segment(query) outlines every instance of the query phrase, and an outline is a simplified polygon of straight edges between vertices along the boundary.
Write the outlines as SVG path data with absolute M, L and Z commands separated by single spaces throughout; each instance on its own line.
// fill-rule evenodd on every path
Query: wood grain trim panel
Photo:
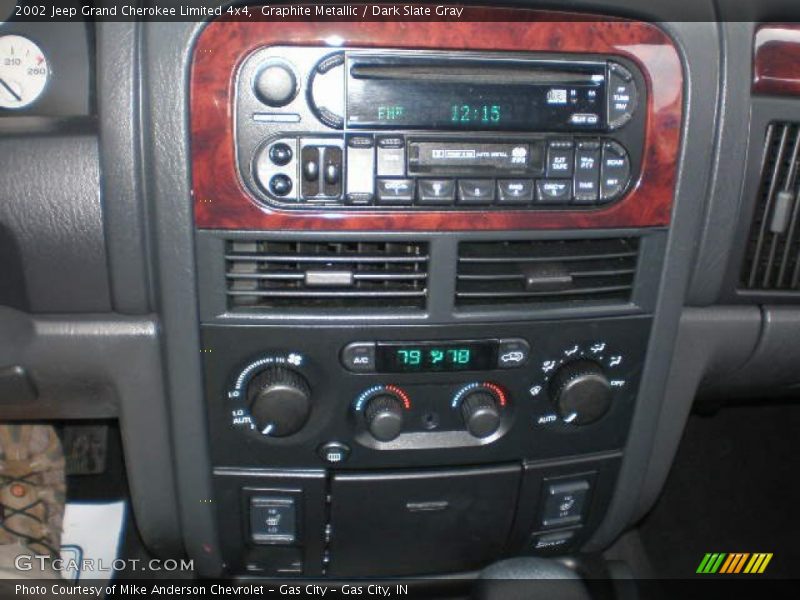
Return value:
M 195 223 L 198 228 L 268 230 L 430 231 L 435 230 L 500 230 L 668 226 L 677 174 L 683 101 L 683 71 L 678 53 L 671 39 L 654 24 L 622 20 L 594 20 L 568 13 L 546 13 L 526 10 L 477 8 L 469 10 L 469 22 L 258 22 L 212 21 L 200 34 L 194 51 L 190 79 L 190 127 Z M 233 118 L 234 74 L 241 61 L 256 48 L 271 45 L 322 45 L 332 36 L 338 36 L 346 46 L 470 50 L 523 51 L 616 54 L 637 62 L 648 84 L 647 121 L 641 174 L 625 198 L 609 206 L 588 211 L 404 212 L 362 212 L 328 211 L 323 215 L 310 211 L 284 211 L 261 206 L 244 188 L 239 179 L 234 155 Z
M 783 24 L 778 23 L 761 25 L 756 32 L 754 42 L 754 54 L 752 91 L 757 94 L 772 95 L 800 95 L 800 24 Z

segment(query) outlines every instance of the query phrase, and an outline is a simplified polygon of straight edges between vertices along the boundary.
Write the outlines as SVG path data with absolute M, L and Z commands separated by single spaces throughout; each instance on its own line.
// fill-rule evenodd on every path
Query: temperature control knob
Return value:
M 256 375 L 250 382 L 247 389 L 247 398 L 249 403 L 251 418 L 261 433 L 276 437 L 288 436 L 297 432 L 305 425 L 311 410 L 311 390 L 305 379 L 295 371 L 284 367 L 270 367 Z
M 474 436 L 478 438 L 488 437 L 498 429 L 501 421 L 501 415 L 497 400 L 492 394 L 487 391 L 480 390 L 468 394 L 463 400 L 461 406 L 462 415 L 468 431 Z
M 401 432 L 404 418 L 403 416 L 404 406 L 400 398 L 388 393 L 383 393 L 373 397 L 368 401 L 364 413 L 368 430 L 375 439 L 385 442 L 395 439 Z
M 550 384 L 550 396 L 555 403 L 558 413 L 565 422 L 578 425 L 588 424 L 601 418 L 609 409 L 612 398 L 611 386 L 601 367 L 595 362 L 588 360 L 578 360 L 564 365 L 554 374 Z

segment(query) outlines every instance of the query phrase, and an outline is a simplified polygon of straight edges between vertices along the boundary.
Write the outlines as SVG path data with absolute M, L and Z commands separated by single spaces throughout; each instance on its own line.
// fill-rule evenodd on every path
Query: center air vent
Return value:
M 740 289 L 764 291 L 800 291 L 800 203 L 797 198 L 800 191 L 800 179 L 797 172 L 800 167 L 800 125 L 791 123 L 773 123 L 768 126 L 761 164 L 759 190 L 740 281 Z
M 613 238 L 592 240 L 553 240 L 461 243 L 459 249 L 456 300 L 458 306 L 548 305 L 561 307 L 604 304 L 623 304 L 631 301 L 638 251 L 638 238 Z
M 226 247 L 226 270 L 228 307 L 236 311 L 282 309 L 343 309 L 356 308 L 391 309 L 402 308 L 425 309 L 427 294 L 428 251 L 426 243 L 398 242 L 294 242 L 272 241 L 229 241 Z

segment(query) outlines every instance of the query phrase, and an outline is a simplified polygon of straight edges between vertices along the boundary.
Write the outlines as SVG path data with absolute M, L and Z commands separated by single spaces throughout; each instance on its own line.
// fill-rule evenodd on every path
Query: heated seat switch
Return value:
M 291 496 L 255 496 L 250 498 L 250 519 L 251 539 L 258 544 L 293 544 L 296 539 L 296 525 L 297 521 L 296 514 L 295 498 Z
M 570 480 L 546 484 L 544 506 L 542 516 L 542 527 L 550 527 L 572 525 L 581 523 L 590 485 L 587 480 Z

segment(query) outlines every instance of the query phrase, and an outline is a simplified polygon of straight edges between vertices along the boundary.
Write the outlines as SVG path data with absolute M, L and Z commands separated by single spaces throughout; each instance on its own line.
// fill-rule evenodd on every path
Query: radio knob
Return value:
M 478 438 L 484 438 L 489 436 L 497 430 L 501 421 L 501 415 L 497 400 L 492 394 L 487 391 L 480 390 L 468 394 L 463 400 L 461 406 L 462 415 L 468 430 L 472 435 Z
M 285 106 L 293 99 L 297 91 L 297 80 L 293 71 L 288 65 L 278 62 L 271 62 L 263 66 L 256 76 L 253 85 L 255 94 L 264 103 L 273 107 Z
M 282 367 L 270 367 L 257 375 L 250 381 L 247 391 L 247 397 L 250 407 L 250 415 L 259 431 L 263 434 L 278 437 L 290 436 L 302 429 L 309 417 L 311 409 L 311 390 L 305 379 L 295 371 Z
M 589 360 L 578 360 L 566 364 L 559 369 L 552 378 L 550 385 L 550 396 L 556 404 L 556 408 L 561 418 L 567 423 L 581 425 L 591 423 L 601 418 L 609 409 L 612 398 L 611 386 L 599 364 Z
M 404 407 L 402 401 L 392 394 L 382 393 L 369 400 L 364 412 L 368 430 L 373 437 L 379 441 L 388 442 L 398 437 L 402 429 L 404 419 L 403 415 Z

